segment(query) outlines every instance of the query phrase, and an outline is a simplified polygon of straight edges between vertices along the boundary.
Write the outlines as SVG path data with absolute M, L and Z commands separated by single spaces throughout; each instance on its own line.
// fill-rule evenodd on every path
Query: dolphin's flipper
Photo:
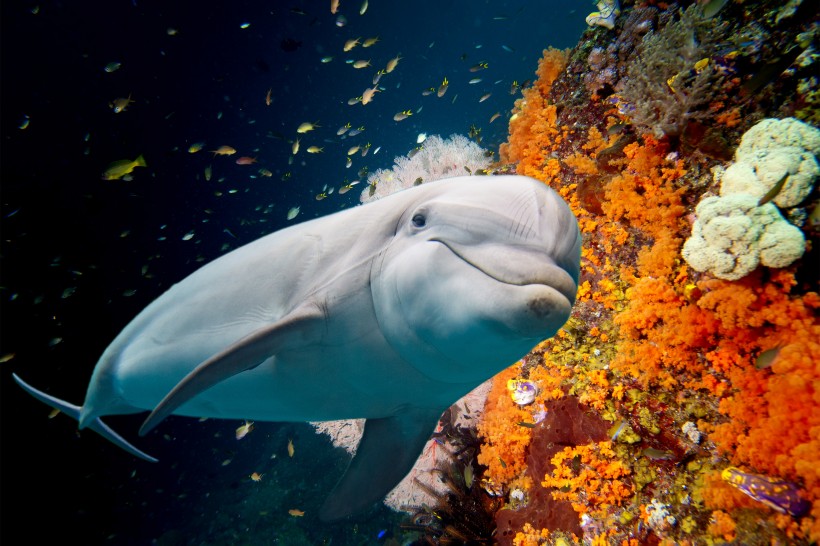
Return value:
M 324 521 L 335 521 L 356 513 L 383 499 L 407 474 L 412 468 L 434 430 L 443 411 L 418 408 L 407 408 L 395 417 L 366 420 L 363 435 L 356 452 L 345 473 L 320 509 L 320 518 Z
M 253 332 L 197 366 L 170 391 L 154 409 L 142 425 L 139 432 L 141 436 L 146 434 L 183 404 L 200 393 L 229 378 L 240 373 L 254 368 L 286 346 L 305 343 L 305 337 L 316 331 L 317 321 L 324 321 L 325 317 L 320 308 L 313 304 L 303 304 L 277 322 Z M 309 343 L 317 339 L 308 339 Z
M 15 381 L 28 393 L 42 402 L 56 409 L 78 421 L 80 417 L 81 407 L 69 403 L 52 396 L 33 387 L 25 382 L 16 374 L 12 374 Z M 136 456 L 150 462 L 157 462 L 157 459 L 145 453 L 134 446 L 114 431 L 98 417 L 88 424 L 88 428 L 96 432 L 119 447 Z

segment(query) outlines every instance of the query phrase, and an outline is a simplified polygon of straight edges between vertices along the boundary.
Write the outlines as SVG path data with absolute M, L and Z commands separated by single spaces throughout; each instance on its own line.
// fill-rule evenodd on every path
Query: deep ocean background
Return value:
M 569 0 L 521 1 L 370 1 L 366 14 L 358 15 L 361 3 L 342 0 L 340 11 L 349 22 L 337 27 L 329 0 L 173 2 L 115 0 L 108 2 L 2 2 L 2 87 L 0 91 L 0 257 L 0 372 L 2 544 L 72 541 L 85 545 L 204 544 L 372 544 L 397 536 L 400 517 L 381 507 L 351 522 L 323 526 L 314 514 L 344 469 L 347 457 L 305 423 L 261 423 L 241 442 L 233 436 L 241 422 L 171 418 L 145 439 L 135 434 L 143 416 L 108 418 L 110 425 L 161 462 L 153 464 L 137 460 L 61 415 L 48 419 L 50 409 L 23 392 L 10 378 L 13 371 L 38 388 L 80 405 L 95 362 L 109 342 L 144 306 L 205 262 L 288 224 L 287 210 L 302 207 L 294 223 L 357 205 L 360 188 L 317 202 L 314 195 L 360 178 L 356 171 L 390 167 L 394 157 L 411 151 L 420 132 L 447 136 L 480 127 L 483 146 L 494 151 L 506 139 L 507 123 L 515 98 L 510 86 L 532 78 L 544 47 L 574 47 L 594 6 Z M 402 57 L 395 71 L 381 79 L 384 90 L 367 106 L 346 104 L 372 84 L 372 75 L 398 54 Z M 109 162 L 144 155 L 149 167 L 135 169 L 132 180 L 101 180 Z M 317 120 L 321 127 L 301 137 L 302 150 L 288 163 L 298 124 Z M 342 52 L 344 41 L 356 37 L 380 37 L 374 47 Z M 348 147 L 370 142 L 371 152 L 345 168 Z M 348 122 L 366 129 L 356 137 L 338 138 L 336 129 Z M 420 93 L 440 84 L 445 76 L 451 82 L 444 98 Z M 130 95 L 133 101 L 123 113 L 113 114 L 109 102 Z M 215 157 L 207 151 L 224 144 L 236 148 L 236 156 Z M 372 68 L 356 70 L 344 60 L 371 59 Z M 402 122 L 393 121 L 394 113 L 409 109 L 416 113 Z M 257 157 L 257 165 L 236 165 L 238 156 Z M 322 154 L 304 153 L 311 143 L 325 148 Z M 194 142 L 207 143 L 198 154 L 187 153 Z M 287 457 L 287 440 L 295 442 L 295 457 Z M 103 70 L 112 61 L 122 63 L 114 73 Z M 305 511 L 304 518 L 287 515 L 293 507 Z M 487 70 L 469 71 L 478 62 L 488 62 Z M 250 481 L 252 471 L 264 474 L 261 482 Z M 203 172 L 209 165 L 214 175 L 208 182 Z M 271 88 L 271 106 L 263 99 Z

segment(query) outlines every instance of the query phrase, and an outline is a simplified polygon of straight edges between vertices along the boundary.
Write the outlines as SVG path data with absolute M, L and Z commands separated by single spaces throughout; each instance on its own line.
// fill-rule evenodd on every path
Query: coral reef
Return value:
M 735 155 L 735 162 L 726 169 L 721 179 L 720 195 L 744 193 L 761 199 L 785 177 L 785 181 L 771 199 L 779 208 L 787 208 L 796 206 L 809 196 L 820 171 L 816 157 L 820 154 L 820 130 L 793 118 L 779 119 L 764 119 L 744 133 Z
M 805 248 L 805 240 L 801 231 L 784 219 L 771 202 L 758 207 L 759 198 L 743 193 L 717 197 L 707 197 L 700 202 L 695 211 L 697 218 L 692 229 L 692 234 L 683 247 L 682 256 L 693 269 L 702 272 L 707 271 L 720 279 L 737 280 L 747 275 L 760 264 L 769 267 L 786 267 L 802 256 Z
M 429 136 L 421 147 L 412 151 L 406 156 L 402 156 L 394 158 L 394 166 L 390 169 L 379 169 L 370 174 L 367 179 L 368 185 L 361 193 L 360 201 L 364 203 L 425 182 L 479 172 L 489 166 L 492 156 L 476 143 L 461 135 L 455 134 L 444 140 L 438 135 Z
M 538 66 L 538 79 L 516 102 L 501 160 L 553 187 L 566 198 L 578 218 L 584 238 L 580 284 L 573 316 L 560 332 L 495 379 L 478 430 L 485 492 L 506 503 L 496 514 L 499 544 L 631 544 L 810 543 L 820 541 L 820 324 L 817 270 L 809 265 L 816 258 L 818 191 L 788 185 L 777 172 L 809 173 L 818 153 L 810 142 L 815 129 L 787 118 L 798 118 L 809 98 L 811 60 L 797 61 L 802 36 L 814 28 L 802 1 L 788 10 L 776 2 L 726 3 L 704 18 L 693 3 L 688 8 L 653 3 L 624 4 L 612 30 L 595 25 L 572 51 L 546 50 Z M 687 264 L 683 245 L 709 210 L 728 196 L 787 230 L 795 243 L 788 258 L 764 258 L 777 269 L 755 268 L 730 280 Z M 721 175 L 733 158 L 767 181 L 762 189 L 742 199 L 735 190 L 719 198 Z M 518 406 L 506 387 L 528 381 L 538 388 L 534 402 Z M 748 223 L 763 238 L 762 216 Z M 579 434 L 555 435 L 557 423 Z M 778 158 L 784 148 L 790 148 L 792 163 Z M 747 261 L 752 244 L 735 255 Z M 728 468 L 735 482 L 722 479 Z M 765 64 L 767 54 L 781 60 Z M 749 132 L 761 119 L 771 120 Z

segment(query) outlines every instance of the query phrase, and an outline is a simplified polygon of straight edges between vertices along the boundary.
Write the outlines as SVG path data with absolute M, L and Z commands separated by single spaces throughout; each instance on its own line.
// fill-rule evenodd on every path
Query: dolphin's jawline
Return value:
M 457 250 L 454 246 L 439 238 L 432 238 L 427 241 L 439 243 L 444 246 L 452 253 L 461 260 L 486 276 L 500 283 L 507 285 L 520 287 L 536 285 L 545 286 L 554 290 L 566 298 L 571 305 L 574 301 L 574 294 L 568 294 L 559 286 L 555 286 L 546 279 L 525 279 L 518 282 L 502 278 L 498 275 L 495 275 L 475 263 L 469 259 L 462 253 Z M 552 264 L 545 264 L 545 271 L 553 271 L 558 273 L 563 277 L 568 277 L 564 280 L 571 280 L 570 276 L 562 267 Z M 544 254 L 545 262 L 548 261 L 546 254 Z

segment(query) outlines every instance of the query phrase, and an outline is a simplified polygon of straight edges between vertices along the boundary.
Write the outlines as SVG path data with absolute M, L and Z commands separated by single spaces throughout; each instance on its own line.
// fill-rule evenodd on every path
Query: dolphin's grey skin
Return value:
M 444 410 L 466 393 L 528 352 L 538 342 L 553 335 L 568 319 L 577 291 L 581 240 L 577 223 L 566 203 L 552 190 L 536 180 L 518 176 L 454 177 L 402 191 L 377 201 L 283 229 L 233 251 L 195 271 L 144 309 L 111 343 L 95 366 L 83 407 L 74 406 L 17 381 L 35 397 L 79 419 L 80 428 L 89 427 L 134 454 L 152 460 L 104 425 L 99 417 L 153 410 L 140 431 L 143 435 L 169 414 L 268 421 L 315 421 L 366 417 L 365 432 L 350 466 L 322 508 L 321 518 L 333 521 L 362 510 L 385 495 L 410 470 Z

